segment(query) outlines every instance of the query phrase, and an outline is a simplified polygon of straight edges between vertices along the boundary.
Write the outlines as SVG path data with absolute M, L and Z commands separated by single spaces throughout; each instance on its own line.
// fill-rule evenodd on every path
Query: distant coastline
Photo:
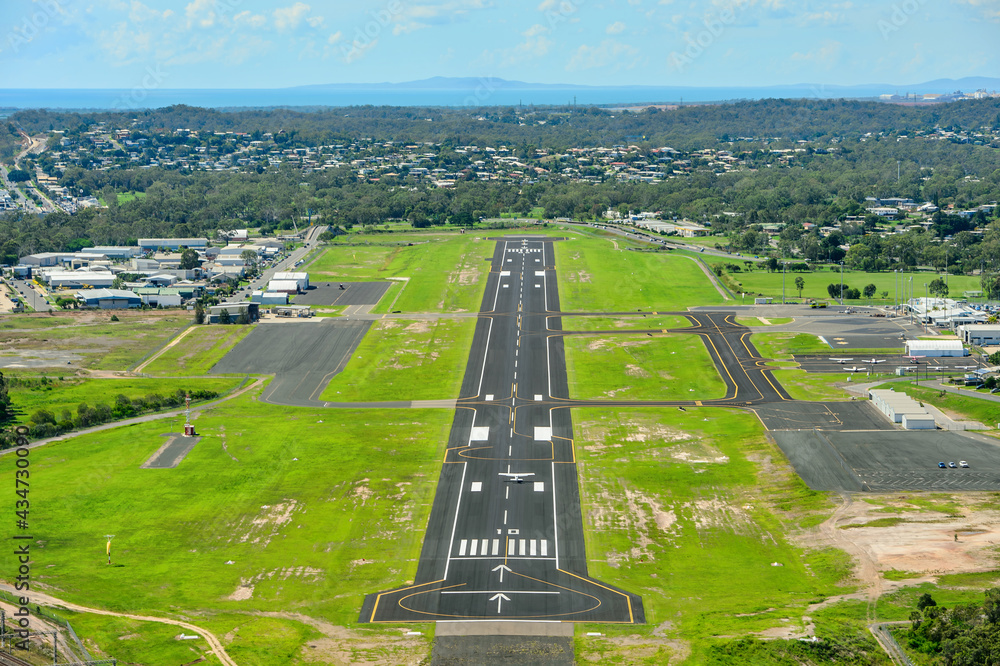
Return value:
M 623 108 L 640 106 L 714 103 L 747 99 L 783 98 L 790 99 L 872 99 L 886 101 L 924 102 L 923 95 L 950 95 L 959 89 L 970 95 L 977 90 L 1000 89 L 1000 79 L 972 78 L 954 80 L 947 79 L 906 86 L 875 84 L 852 86 L 834 86 L 806 84 L 764 87 L 721 87 L 587 86 L 537 84 L 486 78 L 437 78 L 406 83 L 313 85 L 281 89 L 168 89 L 139 87 L 131 89 L 0 89 L 0 109 L 121 110 L 157 108 L 179 104 L 208 108 L 343 107 L 366 105 L 382 106 L 453 107 L 537 105 L 541 106 L 564 105 L 610 106 Z

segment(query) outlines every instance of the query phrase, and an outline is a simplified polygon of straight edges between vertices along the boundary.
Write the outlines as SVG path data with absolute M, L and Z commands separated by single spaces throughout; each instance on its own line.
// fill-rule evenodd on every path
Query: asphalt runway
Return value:
M 301 294 L 295 296 L 293 303 L 297 305 L 347 306 L 356 305 L 376 305 L 390 287 L 390 282 L 324 282 L 320 283 L 311 283 L 310 289 Z M 340 283 L 344 286 L 343 291 L 339 287 Z
M 318 321 L 269 323 L 261 323 L 210 370 L 212 374 L 274 374 L 275 378 L 268 385 L 261 397 L 263 402 L 304 406 L 326 406 L 330 404 L 319 400 L 319 396 L 332 377 L 343 370 L 350 357 L 371 325 L 370 321 L 327 319 Z
M 553 409 L 552 397 L 567 395 L 564 353 L 560 337 L 548 333 L 559 328 L 559 319 L 548 314 L 559 310 L 551 240 L 507 239 L 497 243 L 441 474 L 414 583 L 404 588 L 368 595 L 361 611 L 361 622 L 489 620 L 643 623 L 645 619 L 640 597 L 589 578 L 569 409 Z
M 829 491 L 868 491 L 875 492 L 917 490 L 955 492 L 997 490 L 1000 486 L 1000 442 L 979 435 L 950 431 L 925 431 L 919 432 L 894 430 L 873 432 L 837 432 L 804 430 L 771 433 L 810 489 Z M 962 460 L 968 461 L 970 468 L 939 469 L 938 462 L 958 462 Z

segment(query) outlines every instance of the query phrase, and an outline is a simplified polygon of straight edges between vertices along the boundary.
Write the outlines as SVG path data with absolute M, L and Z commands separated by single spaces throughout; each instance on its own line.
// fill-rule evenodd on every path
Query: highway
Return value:
M 549 328 L 558 325 L 558 296 L 551 239 L 523 238 L 498 241 L 467 368 L 414 585 L 367 596 L 361 615 L 362 622 L 479 620 L 585 621 L 611 623 L 644 623 L 641 598 L 588 577 L 570 411 L 553 405 L 554 396 L 567 396 L 565 365 L 560 336 L 549 337 Z

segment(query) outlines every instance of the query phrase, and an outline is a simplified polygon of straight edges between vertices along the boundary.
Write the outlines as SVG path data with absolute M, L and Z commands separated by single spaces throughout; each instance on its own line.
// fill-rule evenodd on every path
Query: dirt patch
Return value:
M 639 377 L 649 377 L 651 374 L 639 366 L 634 364 L 626 364 L 626 374 L 630 376 Z
M 292 499 L 275 505 L 263 505 L 258 515 L 251 519 L 242 518 L 233 531 L 241 535 L 236 539 L 241 543 L 259 544 L 266 547 L 285 525 L 289 523 L 298 505 L 296 500 Z
M 308 641 L 302 648 L 299 654 L 303 662 L 342 665 L 378 665 L 388 663 L 412 666 L 429 663 L 431 640 L 423 635 L 407 635 L 412 631 L 421 632 L 421 627 L 413 625 L 394 630 L 386 629 L 351 629 L 301 614 L 285 612 L 259 612 L 252 615 L 291 620 L 307 625 L 321 633 L 322 637 Z
M 976 494 L 947 496 L 949 503 L 938 510 L 921 507 L 917 509 L 907 501 L 911 498 L 926 501 L 927 494 L 889 495 L 865 495 L 865 501 L 855 501 L 846 495 L 831 517 L 819 526 L 796 535 L 793 540 L 797 545 L 813 548 L 833 546 L 842 549 L 855 559 L 855 575 L 864 590 L 859 596 L 872 601 L 883 593 L 901 587 L 935 580 L 938 575 L 990 571 L 996 568 L 995 545 L 1000 539 L 1000 510 L 978 508 Z M 858 527 L 850 529 L 839 529 L 846 525 L 865 525 L 877 519 L 900 517 L 906 520 L 896 525 Z M 912 572 L 919 576 L 898 581 L 884 580 L 883 573 L 892 570 Z
M 416 321 L 410 324 L 404 329 L 406 332 L 417 333 L 426 333 L 432 331 L 431 322 L 424 320 Z

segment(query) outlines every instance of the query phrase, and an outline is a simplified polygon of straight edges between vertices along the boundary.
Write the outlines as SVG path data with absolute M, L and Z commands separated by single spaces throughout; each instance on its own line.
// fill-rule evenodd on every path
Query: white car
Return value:
M 969 468 L 969 464 L 965 460 L 961 460 L 960 462 L 959 460 L 959 466 L 963 468 Z

